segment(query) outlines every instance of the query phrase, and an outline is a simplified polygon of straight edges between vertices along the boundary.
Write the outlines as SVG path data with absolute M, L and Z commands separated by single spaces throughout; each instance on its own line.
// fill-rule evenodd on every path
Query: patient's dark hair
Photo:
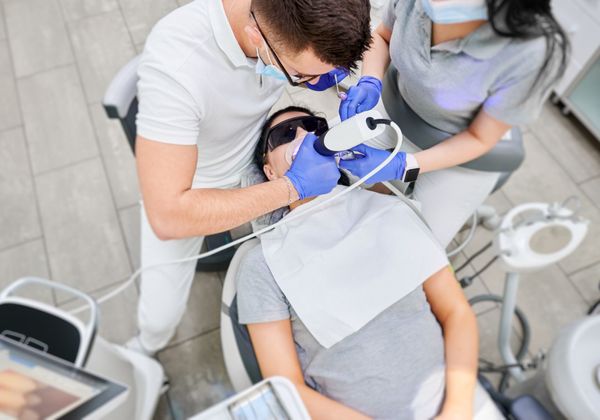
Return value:
M 312 111 L 303 107 L 291 105 L 275 112 L 267 118 L 262 127 L 258 142 L 254 152 L 254 161 L 260 170 L 262 170 L 265 163 L 263 154 L 265 149 L 265 143 L 267 140 L 267 136 L 268 132 L 271 127 L 274 120 L 283 114 L 291 112 L 298 112 L 307 114 L 313 116 L 317 115 Z M 337 184 L 349 186 L 350 185 L 348 177 L 341 171 L 341 177 Z
M 274 120 L 281 115 L 290 112 L 298 112 L 307 114 L 315 117 L 315 113 L 308 109 L 303 107 L 297 106 L 292 105 L 277 111 L 267 118 L 262 127 L 258 143 L 255 149 L 254 160 L 258 167 L 262 169 L 265 162 L 264 159 L 263 153 L 265 149 L 265 144 L 267 140 L 267 136 L 268 132 L 271 127 Z

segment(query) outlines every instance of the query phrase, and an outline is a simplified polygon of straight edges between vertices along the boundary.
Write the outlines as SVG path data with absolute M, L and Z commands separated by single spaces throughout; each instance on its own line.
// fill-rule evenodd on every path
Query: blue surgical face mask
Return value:
M 434 23 L 444 24 L 461 23 L 476 20 L 488 20 L 486 0 L 422 0 L 422 4 L 425 12 Z
M 272 63 L 268 50 L 268 48 L 266 49 L 268 58 L 269 58 L 270 64 L 266 65 L 261 58 L 257 47 L 257 62 L 255 68 L 256 74 L 263 76 L 270 77 L 280 80 L 286 81 L 287 79 L 284 73 L 276 67 Z

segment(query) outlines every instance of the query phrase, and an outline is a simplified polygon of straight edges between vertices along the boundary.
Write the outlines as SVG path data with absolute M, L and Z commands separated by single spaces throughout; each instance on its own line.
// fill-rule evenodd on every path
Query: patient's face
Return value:
M 263 166 L 263 171 L 269 180 L 274 180 L 283 177 L 291 165 L 287 161 L 285 158 L 285 153 L 289 145 L 289 143 L 278 146 L 278 147 L 267 153 L 265 166 Z M 272 127 L 282 122 L 292 118 L 304 116 L 310 114 L 294 111 L 282 114 L 275 118 L 271 124 Z M 308 133 L 301 128 L 298 128 L 296 132 L 296 139 L 303 138 Z

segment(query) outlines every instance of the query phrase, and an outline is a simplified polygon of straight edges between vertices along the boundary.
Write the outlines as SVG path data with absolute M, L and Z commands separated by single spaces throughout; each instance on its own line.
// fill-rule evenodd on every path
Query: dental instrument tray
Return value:
M 103 419 L 111 410 L 125 399 L 128 391 L 127 387 L 110 381 L 85 371 L 60 359 L 9 339 L 0 335 L 0 390 L 7 391 L 7 396 L 15 395 L 15 403 L 8 406 L 0 405 L 0 419 L 36 418 L 53 420 L 88 419 Z

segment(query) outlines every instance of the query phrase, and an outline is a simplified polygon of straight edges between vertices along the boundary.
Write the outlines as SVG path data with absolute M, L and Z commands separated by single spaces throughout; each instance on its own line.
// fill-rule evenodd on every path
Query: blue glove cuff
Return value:
M 372 85 L 377 89 L 379 94 L 381 95 L 382 91 L 382 82 L 378 79 L 374 77 L 370 76 L 362 76 L 357 84 L 358 85 L 359 85 L 363 83 L 368 83 Z
M 395 156 L 396 168 L 396 175 L 395 179 L 398 180 L 402 180 L 406 166 L 406 153 L 404 152 L 400 152 Z

